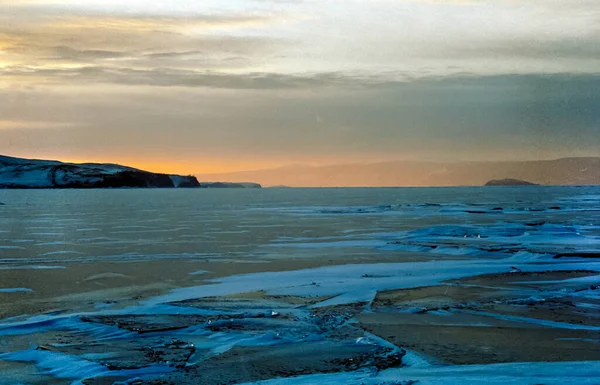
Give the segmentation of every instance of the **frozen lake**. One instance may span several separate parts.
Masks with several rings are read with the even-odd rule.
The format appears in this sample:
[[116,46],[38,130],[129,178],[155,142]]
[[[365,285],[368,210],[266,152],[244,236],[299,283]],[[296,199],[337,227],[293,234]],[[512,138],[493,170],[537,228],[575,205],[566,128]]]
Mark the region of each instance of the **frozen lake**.
[[[600,317],[600,277],[600,187],[532,187],[304,189],[0,190],[0,380],[0,384],[124,383],[138,377],[140,384],[177,383],[187,384],[254,383],[266,380],[268,384],[357,383],[476,383],[484,377],[493,383],[539,383],[543,374],[545,384],[585,383],[600,375]],[[511,345],[501,341],[507,330],[521,337]],[[245,374],[238,377],[223,373],[242,370]],[[541,354],[535,343],[545,346],[547,354]],[[508,365],[512,377],[502,376]]]

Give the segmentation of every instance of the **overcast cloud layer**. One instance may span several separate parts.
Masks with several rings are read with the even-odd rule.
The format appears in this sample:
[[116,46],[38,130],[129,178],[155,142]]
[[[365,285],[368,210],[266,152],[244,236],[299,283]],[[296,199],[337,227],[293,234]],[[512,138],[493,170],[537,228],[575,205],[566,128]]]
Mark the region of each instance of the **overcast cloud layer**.
[[397,159],[528,159],[600,154],[600,3],[595,0],[470,0],[314,0],[143,1],[91,0],[9,0],[0,2],[0,153],[22,156],[122,162],[142,167],[183,172],[216,172],[301,163],[319,164]]

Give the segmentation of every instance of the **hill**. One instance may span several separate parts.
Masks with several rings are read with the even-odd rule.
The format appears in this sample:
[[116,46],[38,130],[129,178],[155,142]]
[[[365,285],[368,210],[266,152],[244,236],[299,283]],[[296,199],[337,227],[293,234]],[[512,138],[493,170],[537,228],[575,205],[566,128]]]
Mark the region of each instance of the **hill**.
[[172,175],[155,173],[115,164],[83,163],[85,164],[66,163],[50,160],[38,160],[17,158],[5,156],[0,156],[0,188],[102,188],[131,187],[146,188],[201,187],[195,176]]
[[566,158],[551,160],[488,162],[430,162],[408,161],[385,162],[366,164],[351,164],[315,167],[307,166],[292,166],[273,169],[222,174],[198,175],[202,180],[225,180],[236,182],[252,180],[266,186],[284,185],[294,187],[309,187],[313,186],[332,187],[344,186],[357,187],[380,186],[384,187],[399,186],[481,186],[491,180],[509,177],[543,185],[600,185],[600,158],[587,157],[585,158]]
[[522,180],[516,179],[507,178],[505,179],[488,181],[485,185],[486,186],[537,186],[537,184]]

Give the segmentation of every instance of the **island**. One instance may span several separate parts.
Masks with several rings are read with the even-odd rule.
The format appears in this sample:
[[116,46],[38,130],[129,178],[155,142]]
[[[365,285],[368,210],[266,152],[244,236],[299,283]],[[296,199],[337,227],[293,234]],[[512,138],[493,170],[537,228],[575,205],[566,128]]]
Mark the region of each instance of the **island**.
[[250,183],[229,183],[225,182],[207,183],[200,183],[195,176],[171,174],[156,173],[116,164],[104,163],[69,163],[52,160],[25,159],[0,155],[0,188],[28,189],[41,188],[120,188],[124,187],[135,188],[257,188],[261,185]]
[[200,182],[200,187],[203,188],[262,188],[261,184],[255,183],[246,182],[244,183],[222,182]]
[[522,180],[517,179],[505,178],[507,179],[495,180],[491,180],[486,183],[485,186],[538,186],[538,184]]

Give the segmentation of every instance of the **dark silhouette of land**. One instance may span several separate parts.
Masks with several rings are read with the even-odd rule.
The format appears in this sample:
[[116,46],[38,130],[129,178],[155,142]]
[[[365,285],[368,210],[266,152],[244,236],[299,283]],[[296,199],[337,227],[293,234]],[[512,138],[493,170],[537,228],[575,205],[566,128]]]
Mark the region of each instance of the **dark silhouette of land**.
[[491,180],[486,183],[485,186],[535,186],[539,184],[537,184],[522,180],[518,179],[507,178],[505,179],[495,180]]

